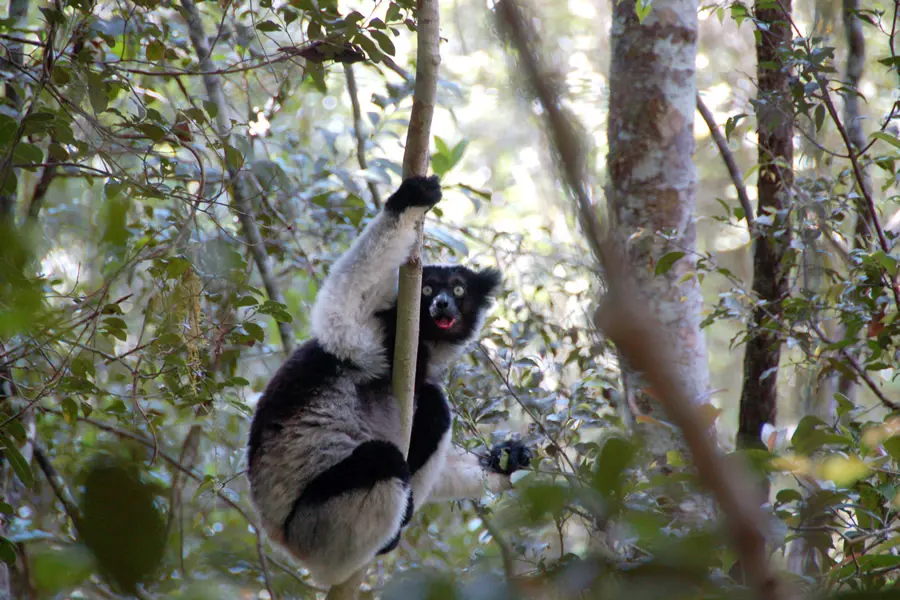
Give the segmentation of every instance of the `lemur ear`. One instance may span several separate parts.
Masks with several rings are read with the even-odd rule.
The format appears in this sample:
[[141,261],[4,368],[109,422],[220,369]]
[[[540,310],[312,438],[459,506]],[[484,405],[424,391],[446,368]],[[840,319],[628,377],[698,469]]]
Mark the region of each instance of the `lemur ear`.
[[473,280],[470,285],[481,294],[485,296],[493,296],[498,293],[502,282],[502,274],[498,269],[492,268],[488,268],[474,272]]

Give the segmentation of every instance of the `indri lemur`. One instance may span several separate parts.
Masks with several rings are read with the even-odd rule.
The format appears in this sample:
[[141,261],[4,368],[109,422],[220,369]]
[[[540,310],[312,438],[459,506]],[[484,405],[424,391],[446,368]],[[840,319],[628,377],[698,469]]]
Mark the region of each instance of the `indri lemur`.
[[530,452],[520,442],[506,442],[481,459],[451,447],[451,416],[448,402],[438,382],[441,372],[477,338],[502,277],[494,268],[476,271],[460,266],[432,265],[424,267],[413,428],[407,459],[400,450],[399,408],[391,392],[391,373],[397,311],[397,271],[413,248],[416,221],[442,198],[438,177],[415,177],[405,180],[350,248],[332,268],[315,302],[311,320],[312,338],[300,346],[272,378],[258,404],[251,426],[248,449],[251,496],[269,536],[287,548],[323,585],[341,582],[381,553],[391,551],[399,542],[401,530],[423,502],[444,499],[480,497],[486,488],[496,492],[509,487],[509,474],[530,462]]

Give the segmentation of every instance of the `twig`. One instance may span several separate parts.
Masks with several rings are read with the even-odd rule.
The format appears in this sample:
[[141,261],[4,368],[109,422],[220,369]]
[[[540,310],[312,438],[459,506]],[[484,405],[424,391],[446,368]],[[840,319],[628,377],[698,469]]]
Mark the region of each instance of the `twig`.
[[728,146],[727,141],[715,122],[714,116],[698,94],[696,98],[697,108],[707,125],[711,135],[729,172],[745,216],[751,236],[754,234],[754,228],[755,220],[753,207],[743,183],[743,175],[732,152]]
[[[838,350],[840,354],[851,367],[863,380],[872,392],[881,402],[886,407],[894,411],[900,411],[900,404],[889,400],[856,359],[844,346],[839,346]],[[815,322],[810,322],[810,325],[822,342],[832,346],[837,344],[828,338]]]
[[51,462],[43,446],[36,441],[33,442],[34,456],[40,468],[44,474],[54,494],[63,507],[64,511],[71,520],[74,525],[76,530],[81,530],[83,522],[80,509],[70,492],[63,479]]
[[[286,303],[275,278],[260,229],[253,215],[251,204],[245,193],[241,174],[238,168],[226,156],[225,163],[231,182],[232,199],[245,236],[267,293],[271,300],[283,305]],[[229,141],[231,124],[228,114],[228,106],[225,100],[219,77],[213,71],[207,39],[199,12],[193,0],[181,0],[186,13],[189,34],[198,57],[201,70],[205,72],[203,79],[208,98],[217,106],[216,125],[217,134],[226,145]],[[277,324],[281,338],[283,354],[289,354],[294,346],[294,334],[290,323],[279,321]]]
[[[346,78],[348,93],[350,97],[352,109],[354,134],[357,142],[357,158],[359,165],[362,170],[368,170],[365,148],[365,140],[364,133],[362,129],[362,118],[357,86],[355,76],[352,65],[345,63],[344,68]],[[368,180],[367,184],[374,205],[376,209],[380,209],[382,202],[377,186],[374,181]]]
[[505,575],[507,582],[513,582],[515,574],[514,560],[513,555],[502,533],[494,525],[492,521],[488,516],[484,507],[479,502],[473,502],[476,512],[479,516],[485,528],[494,540],[500,550]]
[[[844,144],[848,151],[848,155],[857,184],[863,196],[869,219],[874,227],[881,250],[887,254],[891,253],[891,247],[886,237],[877,212],[871,192],[865,184],[866,177],[858,159],[864,152],[857,148],[840,117],[831,97],[828,87],[828,83],[819,73],[814,71],[813,74],[821,92],[822,100],[830,117],[838,130]],[[885,273],[896,305],[900,310],[900,287],[897,283],[897,279]],[[808,53],[812,52],[809,41],[802,33],[796,23],[790,16],[790,11],[785,11],[791,26],[804,43]],[[783,12],[784,6],[781,0],[775,0]]]

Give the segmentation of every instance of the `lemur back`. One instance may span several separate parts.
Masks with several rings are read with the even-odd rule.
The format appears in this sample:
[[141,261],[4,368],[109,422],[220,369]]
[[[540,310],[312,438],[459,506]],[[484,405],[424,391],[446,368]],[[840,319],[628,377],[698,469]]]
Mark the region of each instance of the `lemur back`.
[[496,491],[509,487],[508,474],[529,462],[529,451],[517,442],[503,445],[510,457],[502,469],[496,448],[488,461],[452,450],[450,407],[436,380],[443,368],[476,340],[501,277],[497,270],[474,271],[460,266],[427,265],[423,271],[422,316],[413,426],[408,458],[401,453],[399,411],[390,383],[396,316],[396,275],[414,243],[416,220],[442,198],[437,177],[407,179],[331,270],[312,310],[312,338],[301,345],[273,376],[257,406],[250,428],[248,455],[251,496],[269,536],[290,551],[321,584],[340,583],[375,557],[396,547],[402,530],[418,506],[430,500],[481,496],[486,488]]

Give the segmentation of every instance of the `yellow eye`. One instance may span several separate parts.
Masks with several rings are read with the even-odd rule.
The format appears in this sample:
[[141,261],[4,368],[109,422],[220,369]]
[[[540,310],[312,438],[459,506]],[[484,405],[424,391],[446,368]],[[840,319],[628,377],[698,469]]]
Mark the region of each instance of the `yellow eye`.
[[463,297],[465,294],[465,289],[463,286],[459,285],[454,287],[453,292],[456,297]]
[[427,285],[422,287],[422,294],[425,296],[431,296],[433,292],[432,287]]

